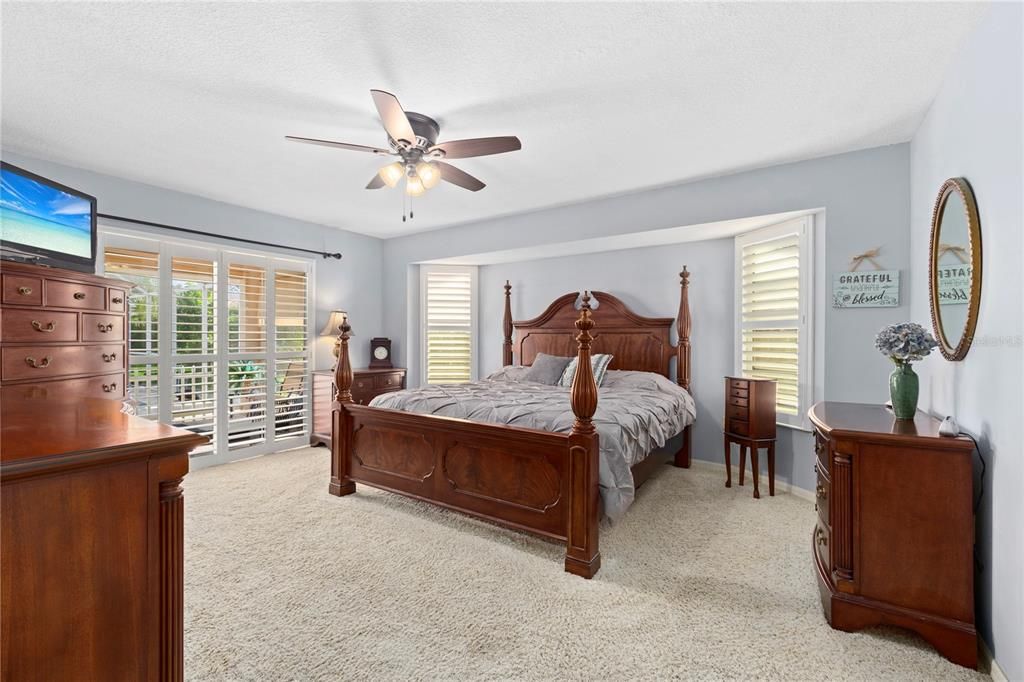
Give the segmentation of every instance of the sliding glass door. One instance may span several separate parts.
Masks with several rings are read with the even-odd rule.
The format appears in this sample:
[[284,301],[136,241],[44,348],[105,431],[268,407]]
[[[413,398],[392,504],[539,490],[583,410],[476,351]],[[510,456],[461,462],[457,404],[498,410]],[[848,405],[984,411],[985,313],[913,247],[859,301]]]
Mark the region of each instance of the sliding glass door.
[[101,231],[103,272],[134,283],[130,296],[130,343],[129,394],[140,416],[169,423],[210,437],[210,444],[194,452],[197,464],[218,463],[306,444],[309,436],[310,334],[309,312],[312,262],[267,254],[213,248],[195,243],[163,240],[106,230]]

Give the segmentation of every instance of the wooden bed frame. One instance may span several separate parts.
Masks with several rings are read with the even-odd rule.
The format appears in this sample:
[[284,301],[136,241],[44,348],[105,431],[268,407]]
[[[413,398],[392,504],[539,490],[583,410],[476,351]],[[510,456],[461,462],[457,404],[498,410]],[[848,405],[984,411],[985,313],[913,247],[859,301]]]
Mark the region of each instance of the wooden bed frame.
[[[576,420],[568,434],[356,405],[351,398],[352,374],[348,348],[351,329],[346,319],[339,329],[340,354],[335,373],[336,392],[332,408],[332,455],[330,493],[341,497],[353,493],[358,482],[425,501],[566,543],[565,571],[590,579],[600,568],[599,535],[600,508],[598,435],[592,420],[598,404],[598,390],[590,364],[591,353],[613,353],[610,369],[650,371],[670,377],[671,359],[676,358],[676,382],[689,391],[691,359],[690,341],[691,321],[688,299],[689,274],[685,267],[680,275],[680,303],[677,321],[678,345],[669,342],[673,318],[649,318],[635,314],[619,299],[603,292],[592,292],[599,306],[592,309],[588,292],[584,294],[579,312],[575,308],[578,293],[568,293],[555,300],[539,317],[523,322],[511,321],[511,284],[505,284],[503,365],[512,365],[514,353],[522,366],[531,364],[538,353],[578,356],[578,368],[569,395]],[[690,426],[683,431],[682,447],[674,455],[675,466],[690,466]],[[633,469],[639,485],[653,468],[642,463]]]

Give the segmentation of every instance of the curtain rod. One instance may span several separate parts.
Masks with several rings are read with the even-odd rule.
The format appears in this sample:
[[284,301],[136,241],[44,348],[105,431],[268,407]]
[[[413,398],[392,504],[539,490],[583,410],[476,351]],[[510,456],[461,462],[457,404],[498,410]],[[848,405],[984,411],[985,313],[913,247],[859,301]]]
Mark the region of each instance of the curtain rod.
[[102,213],[97,213],[97,217],[102,218],[181,232],[245,243],[291,250],[319,255],[326,259],[330,258],[341,260],[343,254],[336,252],[318,251],[300,247],[294,247],[244,238],[232,237],[200,230],[186,228],[165,224]]

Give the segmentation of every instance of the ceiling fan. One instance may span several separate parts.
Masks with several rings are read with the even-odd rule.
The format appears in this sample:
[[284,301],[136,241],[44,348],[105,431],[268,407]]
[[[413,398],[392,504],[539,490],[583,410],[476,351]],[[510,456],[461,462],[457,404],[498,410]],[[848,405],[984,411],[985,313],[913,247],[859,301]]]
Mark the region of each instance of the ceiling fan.
[[382,167],[367,185],[365,189],[378,189],[385,186],[396,187],[404,177],[406,195],[419,196],[442,180],[474,192],[484,188],[485,183],[448,163],[443,159],[459,159],[504,153],[522,149],[518,137],[511,136],[466,139],[437,143],[440,125],[434,119],[422,114],[403,110],[396,96],[386,91],[374,89],[370,91],[388,137],[389,149],[305,137],[285,136],[287,140],[370,153],[383,156],[397,156],[401,159]]

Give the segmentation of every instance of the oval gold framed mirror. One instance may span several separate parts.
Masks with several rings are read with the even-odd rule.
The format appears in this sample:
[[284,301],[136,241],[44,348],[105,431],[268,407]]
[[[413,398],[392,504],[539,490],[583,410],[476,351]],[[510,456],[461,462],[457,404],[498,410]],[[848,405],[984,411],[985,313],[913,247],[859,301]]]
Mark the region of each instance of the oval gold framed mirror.
[[929,257],[929,285],[932,322],[940,350],[945,358],[952,361],[965,359],[974,338],[980,304],[982,265],[981,231],[977,206],[973,191],[965,178],[951,178],[942,185],[934,206],[931,229]]

